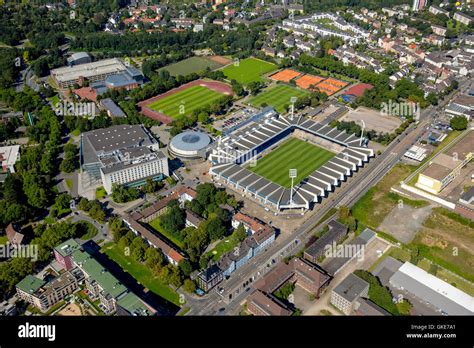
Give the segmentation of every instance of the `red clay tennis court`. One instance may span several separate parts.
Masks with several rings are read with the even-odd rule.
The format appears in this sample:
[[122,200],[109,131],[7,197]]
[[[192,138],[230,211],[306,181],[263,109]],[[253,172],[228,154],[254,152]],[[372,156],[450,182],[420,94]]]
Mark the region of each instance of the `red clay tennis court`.
[[326,78],[318,76],[307,74],[296,80],[296,85],[301,88],[304,89],[310,89],[310,86],[315,86]]
[[324,81],[324,82],[328,84],[332,85],[336,87],[340,87],[338,88],[341,89],[347,86],[348,84],[348,83],[337,79],[331,78],[329,78]]
[[273,74],[270,78],[277,81],[288,82],[301,74],[301,73],[291,69],[285,69],[281,71],[280,71],[275,74]]

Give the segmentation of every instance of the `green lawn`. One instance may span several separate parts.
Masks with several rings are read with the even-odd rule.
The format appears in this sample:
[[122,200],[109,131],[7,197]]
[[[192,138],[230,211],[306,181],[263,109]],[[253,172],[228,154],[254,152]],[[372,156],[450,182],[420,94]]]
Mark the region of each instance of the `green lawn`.
[[290,105],[290,97],[301,97],[309,94],[306,92],[290,86],[280,84],[275,87],[266,90],[262,92],[258,95],[250,99],[249,103],[254,106],[259,107],[263,104],[274,107],[278,112],[282,113],[286,111],[288,105]]
[[72,190],[73,186],[73,180],[69,178],[67,178],[66,177],[65,182],[69,190]]
[[184,76],[188,75],[192,73],[197,73],[206,69],[209,68],[212,70],[216,69],[222,66],[222,65],[209,59],[204,58],[195,56],[196,57],[191,57],[175,63],[165,66],[157,71],[167,70],[171,76],[176,76],[180,75]]
[[139,282],[148,289],[154,293],[175,304],[181,306],[179,299],[179,295],[168,286],[159,281],[159,279],[152,274],[151,270],[146,267],[145,265],[138,262],[131,257],[124,254],[115,243],[108,243],[100,250],[103,252],[120,266],[124,270],[134,277]]
[[[377,229],[384,219],[392,210],[396,206],[398,202],[390,192],[391,187],[397,184],[411,172],[411,167],[406,165],[397,165],[388,172],[378,184],[368,190],[351,209],[353,215],[358,221],[361,228],[364,226],[369,227],[373,229]],[[411,206],[421,204],[420,202],[410,200],[402,198],[404,202]]]
[[223,94],[202,86],[193,86],[186,89],[149,104],[148,107],[153,110],[160,112],[170,117],[174,118],[190,115],[195,110],[206,106],[223,97]]
[[235,80],[243,84],[247,84],[251,82],[258,81],[262,81],[261,75],[268,73],[277,69],[276,65],[259,59],[253,58],[245,58],[247,59],[240,60],[238,64],[233,64],[226,66],[223,70],[224,75],[230,80]]
[[7,243],[8,239],[9,238],[5,235],[1,236],[0,237],[0,245],[3,245]]
[[248,167],[248,169],[276,183],[285,187],[291,187],[291,180],[289,177],[289,169],[297,168],[297,176],[294,181],[295,185],[325,163],[330,159],[335,156],[335,154],[313,144],[295,138],[291,138],[258,161],[256,167]]
[[59,105],[60,100],[58,95],[54,95],[53,97],[47,99],[52,103],[52,104],[55,108],[58,103]]
[[81,133],[82,132],[78,129],[73,130],[70,134],[71,134],[71,135],[76,137],[80,135]]
[[181,249],[184,247],[182,241],[181,241],[171,234],[164,230],[164,229],[161,225],[159,216],[153,220],[149,222],[149,226],[157,232],[161,234]]
[[222,255],[230,251],[235,248],[238,244],[239,243],[238,238],[237,240],[233,234],[221,241],[209,252],[209,256],[211,256],[213,261],[217,261],[220,259]]

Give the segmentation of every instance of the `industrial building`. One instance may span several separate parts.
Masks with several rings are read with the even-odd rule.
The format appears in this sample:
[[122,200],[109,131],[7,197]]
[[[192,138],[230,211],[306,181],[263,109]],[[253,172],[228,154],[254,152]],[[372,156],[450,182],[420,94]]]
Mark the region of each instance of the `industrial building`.
[[81,146],[80,150],[81,164],[81,170],[93,180],[100,181],[107,192],[111,193],[114,184],[136,187],[146,184],[146,179],[161,180],[169,176],[168,159],[159,148],[159,142],[141,125],[118,125],[103,129],[99,129],[81,134]]
[[472,159],[474,150],[474,132],[470,131],[465,135],[457,140],[455,144],[432,158],[428,166],[419,173],[417,182],[415,185],[421,189],[434,194],[438,194],[456,177],[460,174],[462,168]]
[[474,315],[474,298],[466,293],[414,265],[409,262],[405,262],[391,277],[389,281],[392,286],[401,290],[406,291],[422,301],[427,302],[437,308],[442,313],[448,315]]
[[135,80],[135,84],[143,80],[143,75],[135,68],[126,66],[122,61],[116,58],[112,58],[94,62],[64,67],[51,70],[51,76],[60,88],[67,89],[65,88],[73,87],[75,83],[81,87],[86,80],[90,82],[103,81],[112,76],[119,75],[123,77],[114,77],[109,83],[112,89],[120,86],[124,83],[124,79],[128,81],[127,84],[129,84],[131,80]]

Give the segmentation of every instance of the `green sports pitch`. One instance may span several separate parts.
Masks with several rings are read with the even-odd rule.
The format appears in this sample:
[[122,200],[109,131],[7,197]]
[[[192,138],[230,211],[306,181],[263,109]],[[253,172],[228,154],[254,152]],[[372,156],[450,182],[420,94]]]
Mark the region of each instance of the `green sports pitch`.
[[203,71],[207,68],[209,68],[212,70],[217,69],[223,65],[210,60],[203,57],[194,56],[172,64],[166,66],[158,70],[159,71],[167,70],[171,76],[176,76],[180,75],[184,76],[188,75],[192,73],[197,73]]
[[286,106],[291,104],[290,99],[292,97],[302,97],[308,94],[307,92],[298,89],[290,86],[284,85],[277,85],[277,86],[264,91],[249,100],[249,103],[254,106],[259,107],[265,104],[268,106],[272,106],[276,110],[281,113],[286,112]]
[[289,177],[289,169],[297,169],[297,176],[294,180],[294,186],[333,157],[335,154],[320,147],[296,138],[290,138],[282,144],[258,161],[255,167],[249,166],[247,169],[275,183],[287,188],[291,187],[291,180]]
[[177,118],[180,116],[188,116],[195,110],[208,105],[224,96],[224,95],[208,88],[201,86],[193,86],[158,100],[149,104],[147,107],[151,109],[162,113],[173,118]]
[[277,69],[276,65],[259,59],[253,58],[245,58],[247,59],[240,60],[237,65],[233,63],[227,66],[222,70],[227,79],[236,81],[245,85],[251,82],[258,81],[262,81],[261,75],[268,73]]

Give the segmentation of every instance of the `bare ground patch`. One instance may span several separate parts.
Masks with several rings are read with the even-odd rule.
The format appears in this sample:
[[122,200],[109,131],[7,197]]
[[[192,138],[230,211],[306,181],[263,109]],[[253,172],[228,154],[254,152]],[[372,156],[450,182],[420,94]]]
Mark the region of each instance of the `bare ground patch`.
[[379,227],[379,229],[391,235],[398,240],[406,244],[411,242],[414,238],[417,232],[423,227],[423,223],[430,214],[432,210],[431,206],[420,208],[413,208],[406,204],[401,207],[395,206],[391,211],[384,219],[382,223]]

